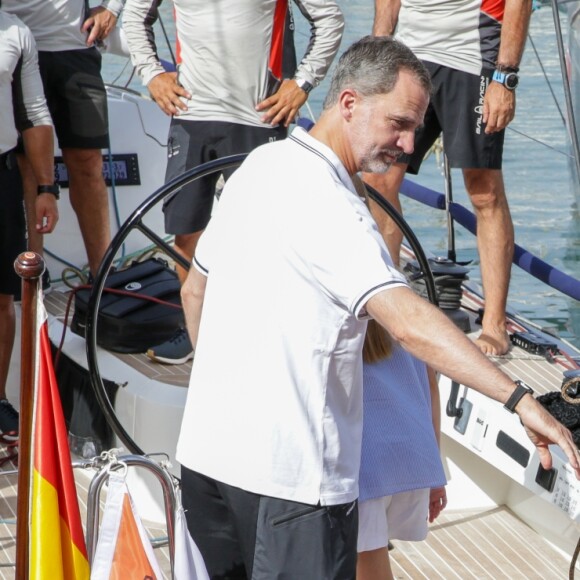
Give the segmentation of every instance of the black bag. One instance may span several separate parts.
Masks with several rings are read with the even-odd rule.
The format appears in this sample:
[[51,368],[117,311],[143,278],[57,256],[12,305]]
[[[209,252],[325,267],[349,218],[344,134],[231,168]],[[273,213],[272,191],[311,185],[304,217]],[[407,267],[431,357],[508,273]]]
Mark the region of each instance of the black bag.
[[[97,344],[109,350],[122,353],[135,353],[144,352],[150,347],[164,342],[170,338],[179,327],[184,325],[184,321],[180,298],[180,285],[176,272],[168,267],[162,260],[152,258],[142,262],[135,262],[126,269],[112,272],[107,278],[100,302],[97,323]],[[74,313],[70,330],[85,337],[87,310],[91,289],[81,289],[76,292]],[[177,306],[177,307],[141,298],[139,296],[154,298]],[[124,290],[123,294],[110,293],[106,289]]]

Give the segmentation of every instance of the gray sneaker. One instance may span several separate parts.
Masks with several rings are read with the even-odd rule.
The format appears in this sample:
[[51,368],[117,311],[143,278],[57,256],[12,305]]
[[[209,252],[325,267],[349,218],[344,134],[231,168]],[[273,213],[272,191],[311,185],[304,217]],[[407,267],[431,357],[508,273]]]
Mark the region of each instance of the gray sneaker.
[[159,363],[168,364],[182,364],[194,358],[194,351],[186,328],[179,328],[169,340],[157,346],[148,349],[147,356],[152,360]]
[[8,441],[15,441],[18,439],[19,431],[19,414],[7,399],[0,399],[0,430],[2,433],[2,438]]

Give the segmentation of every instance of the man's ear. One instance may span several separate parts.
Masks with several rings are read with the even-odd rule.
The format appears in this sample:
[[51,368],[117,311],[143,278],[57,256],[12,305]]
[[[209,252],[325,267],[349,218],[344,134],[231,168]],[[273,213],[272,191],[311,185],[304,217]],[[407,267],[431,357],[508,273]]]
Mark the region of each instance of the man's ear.
[[344,119],[348,122],[351,118],[355,107],[359,99],[360,98],[355,90],[347,88],[342,91],[339,96],[338,101],[339,109]]

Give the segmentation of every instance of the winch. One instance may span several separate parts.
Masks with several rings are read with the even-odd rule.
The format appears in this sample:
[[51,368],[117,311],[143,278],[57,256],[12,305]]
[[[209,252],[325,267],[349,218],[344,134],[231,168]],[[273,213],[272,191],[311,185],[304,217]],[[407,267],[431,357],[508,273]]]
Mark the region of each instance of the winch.
[[[455,323],[464,332],[470,332],[469,316],[460,310],[463,282],[468,279],[469,268],[458,264],[447,258],[438,256],[428,258],[429,265],[433,274],[439,306]],[[407,275],[411,287],[420,295],[427,298],[427,293],[424,275],[417,261],[408,261],[403,270]]]

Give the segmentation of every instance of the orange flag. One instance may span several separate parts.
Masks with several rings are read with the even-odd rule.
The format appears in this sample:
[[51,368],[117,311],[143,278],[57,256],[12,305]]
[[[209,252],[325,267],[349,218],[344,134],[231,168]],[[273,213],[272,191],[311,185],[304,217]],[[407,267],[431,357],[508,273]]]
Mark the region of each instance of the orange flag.
[[41,326],[40,337],[38,380],[33,438],[33,486],[31,500],[31,519],[29,576],[31,580],[75,580],[88,579],[90,574],[88,559],[77,498],[66,428],[53,366],[46,322]]
[[130,578],[155,580],[162,578],[162,573],[143,525],[130,496],[125,480],[126,473],[111,471],[109,475],[107,497],[91,572],[91,580],[125,580]]

